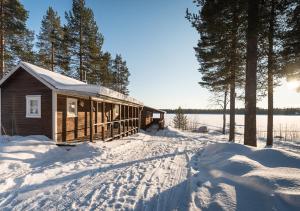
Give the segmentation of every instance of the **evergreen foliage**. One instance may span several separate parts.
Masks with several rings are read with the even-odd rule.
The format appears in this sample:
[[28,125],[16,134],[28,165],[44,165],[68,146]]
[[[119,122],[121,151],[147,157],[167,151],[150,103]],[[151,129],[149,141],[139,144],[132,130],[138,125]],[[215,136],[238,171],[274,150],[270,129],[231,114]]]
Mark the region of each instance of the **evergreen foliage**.
[[106,52],[101,56],[100,61],[100,70],[97,77],[99,79],[99,83],[104,86],[109,88],[113,88],[113,82],[112,65],[113,61],[109,52]]
[[61,27],[61,23],[60,18],[57,13],[53,9],[52,7],[49,7],[46,14],[43,18],[41,25],[41,29],[39,34],[37,38],[38,38],[37,46],[38,48],[38,63],[43,67],[49,69],[53,71],[60,71],[59,67],[63,67],[63,62],[61,61],[62,49],[63,40],[64,34],[63,28]]
[[187,116],[183,114],[185,113],[182,110],[180,106],[176,111],[176,114],[174,118],[173,119],[174,127],[178,129],[185,130],[187,129],[187,123],[188,125]]
[[114,90],[124,94],[127,95],[129,94],[128,88],[129,82],[129,78],[130,74],[126,65],[126,61],[123,61],[122,56],[119,54],[118,53],[113,61],[112,67],[113,81],[113,85],[112,89],[114,89]]
[[100,72],[99,64],[101,52],[103,41],[103,37],[99,30],[94,17],[93,11],[85,5],[85,0],[73,0],[72,8],[70,12],[66,12],[65,17],[67,21],[68,38],[69,38],[71,58],[71,70],[77,70],[73,72],[73,76],[80,79],[80,80],[84,80],[85,73],[87,77],[87,82],[95,84],[97,81],[97,77],[99,70]]
[[62,29],[62,40],[60,43],[59,50],[60,54],[56,55],[59,62],[59,65],[61,69],[62,73],[68,76],[72,76],[72,72],[70,67],[71,65],[71,49],[70,36],[68,29],[66,26],[63,26]]
[[[284,61],[286,65],[285,72],[286,73],[289,80],[299,80],[300,78],[300,1],[298,0],[286,0],[287,4],[285,6],[285,12],[287,19],[286,29],[283,34],[284,39],[283,42],[283,49],[284,47],[283,53]],[[298,90],[300,93],[300,88],[299,86]]]
[[245,64],[245,50],[244,46],[245,40],[245,8],[246,6],[244,1],[235,1],[231,0],[223,1],[197,0],[196,3],[200,9],[198,14],[192,14],[187,11],[187,19],[191,22],[193,27],[197,30],[200,36],[200,39],[196,48],[195,49],[197,58],[199,62],[200,66],[199,70],[202,76],[202,80],[199,84],[207,88],[213,92],[220,92],[225,94],[229,86],[230,88],[230,129],[229,140],[234,142],[235,120],[235,110],[236,86],[241,87],[243,83],[243,72]]
[[195,0],[196,5],[199,9],[198,13],[194,14],[187,11],[186,18],[191,22],[193,27],[198,31],[200,38],[197,46],[195,49],[197,58],[199,62],[202,81],[199,83],[213,92],[223,92],[229,85],[230,91],[230,131],[229,140],[234,140],[234,124],[236,89],[240,89],[245,85],[245,107],[247,111],[245,120],[246,124],[245,139],[251,139],[251,145],[255,145],[254,136],[256,129],[255,121],[256,101],[268,95],[268,132],[267,145],[272,145],[273,139],[273,92],[274,86],[278,85],[278,79],[283,77],[283,70],[285,67],[287,75],[291,78],[296,78],[300,76],[299,65],[300,39],[299,35],[300,29],[300,1],[286,0],[245,1],[241,0],[236,1],[232,0],[217,1],[211,0]]
[[7,69],[17,64],[21,60],[37,64],[47,69],[58,72],[91,84],[97,84],[102,85],[127,95],[129,94],[128,86],[130,73],[125,61],[119,53],[113,60],[109,52],[102,52],[102,47],[104,39],[97,26],[92,9],[87,7],[84,0],[73,0],[71,11],[65,13],[66,25],[62,26],[60,17],[56,11],[51,7],[49,7],[42,19],[40,32],[37,36],[37,54],[33,51],[34,43],[34,32],[27,29],[26,24],[28,13],[23,6],[18,0],[0,0],[0,39],[4,45],[0,45],[0,79],[2,76],[5,65]]
[[35,56],[33,50],[33,44],[34,36],[33,32],[27,29],[26,22],[28,18],[28,11],[26,11],[24,7],[19,0],[0,0],[0,63],[0,78],[2,77],[5,69],[7,70],[14,66],[21,60],[25,60],[30,62],[34,62]]

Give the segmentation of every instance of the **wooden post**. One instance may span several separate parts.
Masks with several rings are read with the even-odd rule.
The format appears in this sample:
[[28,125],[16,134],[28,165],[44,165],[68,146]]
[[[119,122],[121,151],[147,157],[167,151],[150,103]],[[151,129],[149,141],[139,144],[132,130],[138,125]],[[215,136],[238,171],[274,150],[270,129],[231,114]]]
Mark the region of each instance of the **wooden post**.
[[131,134],[133,134],[133,106],[131,106]]
[[95,125],[96,123],[95,130],[95,134],[99,133],[98,132],[98,124],[97,126],[98,122],[98,100],[96,103],[96,107],[95,111],[96,109],[95,114]]
[[138,132],[138,119],[137,121],[138,115],[138,107],[136,107],[135,110],[135,116],[136,120],[135,118],[135,124],[136,132]]
[[132,125],[133,129],[133,133],[135,133],[135,107],[132,107],[132,116],[133,120],[132,118],[132,123],[133,127]]
[[105,102],[103,102],[102,105],[102,139],[104,142],[105,138],[105,125],[106,127],[105,120]]
[[137,123],[136,119],[137,117],[136,116],[137,112],[137,108],[135,106],[134,111],[135,115],[134,116],[135,120],[134,118],[134,123],[135,133],[137,133]]
[[[62,142],[66,142],[67,140],[67,111],[66,107],[68,106],[65,106],[63,107],[62,118]],[[67,104],[66,99],[65,97],[63,102],[64,104],[65,105]]]
[[[125,107],[123,104],[122,109],[122,120],[125,120],[126,119],[125,112]],[[123,126],[122,130],[123,134],[124,137],[125,135],[125,121],[122,121]]]
[[138,118],[138,130],[142,129],[141,128],[141,116],[143,108],[140,108],[139,106],[138,113],[139,117]]
[[121,118],[122,120],[121,114],[122,110],[121,112],[121,106],[123,105],[119,104],[119,132],[118,130],[120,137],[121,135],[121,123],[122,125]]
[[[111,103],[111,111],[110,109],[111,114],[110,112],[111,116],[110,120],[111,122],[115,120],[113,120],[114,116],[114,104]],[[113,138],[114,123],[112,123],[110,124],[111,130],[111,138]]]
[[91,96],[90,99],[90,142],[94,142],[93,137],[94,130],[94,126],[93,121],[94,123],[93,118],[93,102]]
[[129,125],[130,121],[129,118],[130,120],[129,110],[129,106],[127,106],[127,118],[128,116],[127,120],[128,118],[127,123],[127,134],[129,134]]

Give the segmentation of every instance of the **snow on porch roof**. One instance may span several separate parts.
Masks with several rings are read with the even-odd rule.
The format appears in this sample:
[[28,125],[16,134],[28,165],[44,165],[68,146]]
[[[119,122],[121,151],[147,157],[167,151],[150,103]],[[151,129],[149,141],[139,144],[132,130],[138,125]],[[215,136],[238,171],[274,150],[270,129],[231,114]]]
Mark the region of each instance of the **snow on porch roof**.
[[142,109],[147,110],[149,110],[155,113],[164,113],[165,115],[166,111],[165,111],[151,107],[147,106],[143,106],[145,107]]
[[80,95],[84,95],[98,97],[104,96],[121,100],[141,105],[143,105],[143,103],[133,98],[112,90],[103,86],[87,84],[81,81],[65,76],[61,74],[50,71],[32,64],[24,62],[20,62],[20,63],[16,68],[11,71],[0,81],[0,86],[5,81],[17,70],[21,67],[39,80],[43,83],[50,88],[58,91],[75,92]]

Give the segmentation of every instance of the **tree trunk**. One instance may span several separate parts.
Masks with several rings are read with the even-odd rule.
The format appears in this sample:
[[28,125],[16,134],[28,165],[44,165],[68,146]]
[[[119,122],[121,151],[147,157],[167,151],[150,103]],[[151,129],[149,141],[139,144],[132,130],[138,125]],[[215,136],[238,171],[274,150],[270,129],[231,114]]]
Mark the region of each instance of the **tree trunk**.
[[235,98],[236,96],[235,89],[237,65],[236,63],[237,59],[237,42],[238,24],[237,26],[238,18],[238,4],[234,4],[234,11],[232,23],[233,23],[232,39],[231,54],[231,61],[230,80],[230,124],[229,141],[234,143],[235,139]]
[[79,32],[79,55],[80,65],[79,70],[80,68],[79,72],[80,70],[80,81],[83,81],[83,68],[82,53],[82,41],[83,43],[82,38],[82,15],[83,1],[81,0],[80,3],[80,21],[79,25],[80,23]]
[[274,29],[275,9],[275,1],[273,0],[271,2],[271,11],[269,25],[269,29],[268,40],[269,44],[268,55],[268,113],[267,132],[267,146],[272,146],[273,144],[273,79],[274,59],[274,53],[273,49],[274,41],[273,43],[274,35]]
[[4,55],[4,50],[5,46],[4,45],[4,22],[3,24],[4,18],[4,0],[0,0],[0,18],[1,16],[0,25],[0,80],[3,77],[4,73],[4,62],[5,64]]
[[54,55],[55,53],[54,50],[55,52],[53,40],[51,43],[51,69],[54,73]]
[[247,45],[246,68],[246,74],[245,97],[245,122],[244,141],[244,145],[257,146],[256,133],[256,101],[257,79],[257,75],[256,77],[257,69],[257,62],[258,52],[257,47],[258,49],[257,42],[258,32],[259,10],[259,0],[248,0],[248,17],[247,40]]
[[226,88],[225,92],[224,93],[224,98],[223,113],[223,126],[222,133],[225,134],[226,132],[226,116],[227,102],[228,89]]
[[229,140],[230,142],[234,142],[235,140],[235,70],[232,70],[231,73],[230,91],[230,125]]

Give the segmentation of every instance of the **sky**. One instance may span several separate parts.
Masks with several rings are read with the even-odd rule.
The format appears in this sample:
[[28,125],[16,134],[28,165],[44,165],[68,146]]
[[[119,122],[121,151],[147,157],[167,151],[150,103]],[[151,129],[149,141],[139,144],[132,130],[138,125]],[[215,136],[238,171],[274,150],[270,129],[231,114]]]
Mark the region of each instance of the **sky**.
[[[212,95],[205,89],[200,87],[198,83],[201,79],[201,75],[198,71],[199,65],[197,61],[193,47],[198,43],[199,36],[189,23],[185,18],[185,14],[186,8],[195,9],[195,7],[191,0],[86,0],[87,6],[91,7],[93,11],[99,28],[104,37],[104,43],[103,50],[108,51],[113,55],[120,53],[127,62],[127,65],[131,73],[129,89],[131,96],[143,101],[145,105],[161,108],[176,108],[180,106],[184,108],[211,108],[212,104],[209,101]],[[61,17],[63,23],[65,22],[64,17],[64,12],[70,10],[72,5],[72,0],[20,0],[29,12],[28,27],[38,33],[39,31],[42,18],[49,6],[53,7]],[[275,88],[274,101],[274,107],[300,107],[300,93],[296,93],[293,87],[288,84],[283,80],[281,88]],[[258,103],[259,107],[267,108],[267,100],[264,99]],[[243,107],[243,102],[237,102],[237,107]]]

